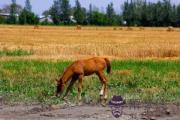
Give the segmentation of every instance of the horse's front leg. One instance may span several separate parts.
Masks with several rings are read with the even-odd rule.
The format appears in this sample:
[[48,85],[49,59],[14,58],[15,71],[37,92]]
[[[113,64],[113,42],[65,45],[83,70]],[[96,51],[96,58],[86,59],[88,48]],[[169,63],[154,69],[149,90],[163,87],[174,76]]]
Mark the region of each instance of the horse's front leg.
[[79,77],[78,82],[79,80],[78,85],[78,104],[81,105],[82,104],[81,101],[82,97],[81,99],[82,86],[83,75],[79,75]]
[[70,90],[71,92],[72,90],[72,88],[74,84],[78,78],[76,75],[73,75],[71,80],[65,92],[65,93],[62,98],[66,103],[69,103],[67,97],[67,96]]
[[65,99],[66,99],[66,97],[68,94],[70,90],[72,90],[73,85],[76,81],[75,77],[74,79],[73,77],[72,80],[71,80],[69,85],[66,90],[66,91],[62,98]]

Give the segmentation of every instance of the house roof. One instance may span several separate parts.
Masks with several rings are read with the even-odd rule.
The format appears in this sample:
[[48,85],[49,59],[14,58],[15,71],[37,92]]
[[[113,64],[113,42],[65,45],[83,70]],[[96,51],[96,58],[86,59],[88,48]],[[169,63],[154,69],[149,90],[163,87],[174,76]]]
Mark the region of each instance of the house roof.
[[[0,16],[10,16],[10,13],[0,13]],[[16,14],[14,15],[18,17],[20,15]]]

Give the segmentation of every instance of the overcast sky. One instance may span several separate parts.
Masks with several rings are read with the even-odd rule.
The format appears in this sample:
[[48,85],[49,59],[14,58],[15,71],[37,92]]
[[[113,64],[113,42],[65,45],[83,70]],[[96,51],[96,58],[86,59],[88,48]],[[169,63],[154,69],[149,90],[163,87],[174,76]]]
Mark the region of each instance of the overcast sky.
[[[113,2],[115,10],[117,11],[115,12],[120,12],[121,7],[125,0],[78,0],[80,1],[82,6],[88,8],[88,7],[90,3],[94,6],[98,7],[100,11],[105,11],[106,7],[108,3]],[[34,12],[39,15],[41,15],[41,13],[45,10],[46,10],[52,5],[54,0],[31,0],[32,8],[33,12]],[[6,5],[11,3],[11,0],[0,0],[0,8],[1,8]],[[18,4],[19,4],[23,6],[24,6],[25,0],[16,0]],[[174,4],[179,4],[180,2],[180,0],[172,0],[170,1]],[[74,6],[75,2],[75,0],[70,0],[71,7],[72,6]],[[149,1],[156,2],[159,0],[146,0]]]

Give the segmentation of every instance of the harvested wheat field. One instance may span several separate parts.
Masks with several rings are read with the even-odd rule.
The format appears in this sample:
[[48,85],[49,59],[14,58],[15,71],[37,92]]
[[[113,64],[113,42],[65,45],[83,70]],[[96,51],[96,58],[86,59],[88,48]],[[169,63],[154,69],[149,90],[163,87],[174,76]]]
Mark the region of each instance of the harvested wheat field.
[[[42,26],[36,28],[33,26],[18,26],[0,25],[0,50],[8,50],[21,49],[29,51],[34,54],[30,55],[16,58],[37,59],[71,59],[82,58],[90,56],[108,56],[111,58],[125,59],[134,58],[180,58],[180,28],[171,28],[171,31],[167,28],[147,28],[141,27],[137,28],[117,27],[81,27],[79,30],[79,26],[69,27]],[[0,59],[7,59],[12,57],[5,56]]]

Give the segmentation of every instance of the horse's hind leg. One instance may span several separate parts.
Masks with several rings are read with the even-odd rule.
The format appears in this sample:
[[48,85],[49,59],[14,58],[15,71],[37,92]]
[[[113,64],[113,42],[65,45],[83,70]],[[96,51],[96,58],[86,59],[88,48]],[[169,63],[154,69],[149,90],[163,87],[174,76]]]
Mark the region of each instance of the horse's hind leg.
[[104,87],[105,87],[103,83],[102,82],[102,87],[100,93],[100,100],[102,100],[104,95]]
[[100,79],[102,84],[102,88],[100,92],[100,99],[101,101],[104,97],[105,103],[107,99],[107,80],[103,72],[98,72],[97,74],[99,78]]

